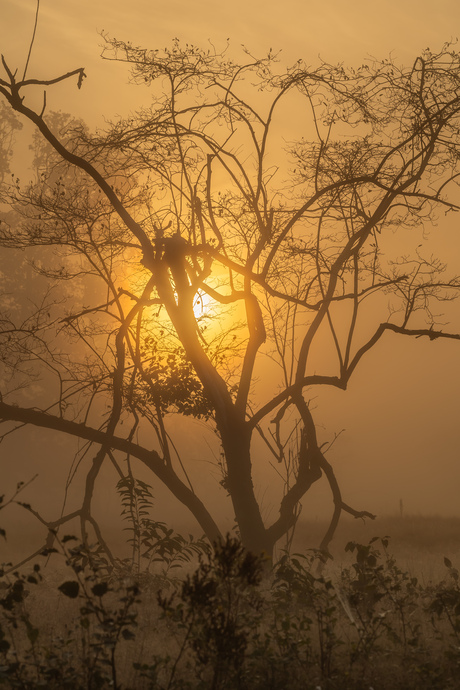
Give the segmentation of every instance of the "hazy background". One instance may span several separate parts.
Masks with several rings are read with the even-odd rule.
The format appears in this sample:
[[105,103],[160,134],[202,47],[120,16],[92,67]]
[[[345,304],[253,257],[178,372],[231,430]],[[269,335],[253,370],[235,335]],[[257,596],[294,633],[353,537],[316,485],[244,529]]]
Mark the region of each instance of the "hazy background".
[[[155,2],[151,0],[41,0],[38,30],[27,76],[50,78],[82,66],[88,76],[79,92],[73,84],[58,85],[48,91],[48,108],[72,113],[93,125],[102,125],[105,117],[123,116],[149,98],[147,89],[127,85],[127,72],[122,65],[101,60],[101,32],[148,48],[165,47],[175,37],[204,47],[209,39],[219,50],[229,38],[235,51],[242,43],[255,54],[274,48],[288,64],[301,57],[314,66],[320,57],[327,62],[341,62],[358,66],[366,56],[391,57],[409,66],[424,48],[436,50],[460,33],[460,7],[457,1],[389,0],[378,3],[336,0],[314,3],[303,0],[235,0],[227,4],[210,0]],[[398,513],[401,499],[407,513],[459,515],[460,467],[460,348],[459,343],[402,339],[387,334],[355,372],[348,390],[316,393],[314,414],[325,440],[344,429],[329,455],[342,486],[344,500],[355,508],[380,513]],[[58,516],[49,506],[59,505],[68,468],[69,441],[31,428],[23,437],[0,444],[0,493],[5,493],[19,480],[27,480],[38,472],[39,477],[22,498],[46,511],[49,520]],[[36,0],[0,0],[0,49],[11,67],[22,73],[33,28]],[[188,432],[184,442],[197,470],[206,477],[205,487],[217,487],[218,478],[209,471],[212,457],[202,439],[206,429]],[[328,489],[318,485],[305,501],[304,516],[315,518],[331,512]],[[451,217],[440,256],[460,263],[459,219]],[[272,477],[260,457],[256,470],[266,518],[275,517],[270,488]],[[160,496],[159,519],[182,518],[166,496]],[[114,478],[109,476],[101,495],[102,504],[117,507],[112,495]],[[448,313],[460,331],[459,305]],[[18,153],[27,150],[18,133]]]

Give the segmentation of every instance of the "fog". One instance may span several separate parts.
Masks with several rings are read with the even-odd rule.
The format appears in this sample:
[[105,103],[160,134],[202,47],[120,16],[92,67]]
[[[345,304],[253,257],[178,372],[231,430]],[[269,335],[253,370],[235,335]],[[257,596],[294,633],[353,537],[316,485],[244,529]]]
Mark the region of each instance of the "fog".
[[[87,77],[80,92],[67,82],[52,89],[48,95],[49,109],[69,112],[96,127],[105,119],[127,114],[148,99],[148,90],[127,84],[127,74],[123,67],[100,59],[101,32],[148,47],[165,46],[174,38],[204,46],[209,39],[219,50],[229,40],[232,51],[243,45],[255,54],[273,47],[288,64],[301,56],[314,65],[320,59],[357,65],[368,55],[384,58],[391,54],[396,61],[408,64],[425,48],[437,49],[453,38],[451,29],[459,24],[460,9],[457,1],[421,2],[388,0],[377,5],[359,0],[350,4],[337,0],[326,3],[306,3],[299,0],[287,0],[282,3],[238,0],[225,4],[204,0],[193,3],[177,0],[166,3],[153,3],[149,0],[102,0],[96,3],[85,0],[42,0],[37,33],[28,74],[45,78],[83,66]],[[322,442],[338,436],[327,455],[341,485],[344,500],[355,507],[380,515],[400,513],[402,507],[407,514],[460,516],[459,494],[460,484],[460,347],[457,341],[402,340],[388,333],[354,373],[347,391],[315,391],[311,406]],[[0,446],[1,494],[10,495],[19,480],[26,482],[38,475],[19,497],[50,520],[58,518],[70,469],[69,460],[79,444],[54,432],[28,428],[22,435],[10,436]],[[230,505],[212,463],[218,451],[212,435],[203,422],[187,424],[172,416],[168,422],[172,429],[180,428],[179,452],[187,455],[192,481],[199,494],[207,498],[211,511],[218,515],[225,532],[233,527]],[[36,3],[32,0],[0,0],[0,47],[9,65],[22,71],[32,32]],[[282,488],[262,444],[256,445],[254,471],[264,519],[275,519]],[[110,467],[96,489],[101,522],[120,526],[120,506],[114,488],[118,477]],[[153,485],[157,519],[198,532],[197,526],[160,485]],[[458,218],[441,219],[431,241],[443,257],[459,263]],[[302,519],[325,519],[331,514],[330,492],[324,482],[314,486],[303,501]],[[34,518],[15,506],[1,513],[1,522],[13,539],[28,541],[26,534],[35,529]],[[67,495],[66,510],[76,509],[84,478],[78,474]],[[18,132],[17,158],[10,164],[13,171],[24,169],[28,151]],[[447,304],[446,313],[454,328],[460,329],[459,307]],[[271,397],[270,376],[265,374],[260,396]],[[445,245],[440,247],[435,235],[445,230]]]

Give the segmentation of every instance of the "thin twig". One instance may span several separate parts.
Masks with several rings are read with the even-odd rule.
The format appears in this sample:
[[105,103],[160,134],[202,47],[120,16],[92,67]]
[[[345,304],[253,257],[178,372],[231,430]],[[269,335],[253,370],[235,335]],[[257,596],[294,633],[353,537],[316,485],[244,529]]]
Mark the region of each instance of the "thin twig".
[[26,80],[25,79],[31,54],[35,38],[38,21],[40,2],[40,0],[37,0],[37,3],[35,19],[33,33],[29,48],[29,50],[23,74],[22,81]]

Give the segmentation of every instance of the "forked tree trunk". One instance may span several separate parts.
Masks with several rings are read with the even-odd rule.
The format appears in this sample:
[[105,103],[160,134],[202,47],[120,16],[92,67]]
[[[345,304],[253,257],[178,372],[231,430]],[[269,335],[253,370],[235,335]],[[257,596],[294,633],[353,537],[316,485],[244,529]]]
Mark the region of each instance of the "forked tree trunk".
[[[170,318],[208,398],[212,403],[225,457],[227,474],[225,484],[231,498],[243,545],[255,554],[264,552],[270,559],[273,552],[273,540],[269,539],[254,492],[250,450],[251,432],[244,418],[244,412],[238,412],[225,382],[214,367],[206,354],[198,337],[197,325],[193,311],[193,296],[185,268],[185,259],[177,259],[172,267],[171,257],[161,257],[151,266],[155,276],[157,291],[166,307]],[[177,298],[176,298],[171,280],[172,273]]]

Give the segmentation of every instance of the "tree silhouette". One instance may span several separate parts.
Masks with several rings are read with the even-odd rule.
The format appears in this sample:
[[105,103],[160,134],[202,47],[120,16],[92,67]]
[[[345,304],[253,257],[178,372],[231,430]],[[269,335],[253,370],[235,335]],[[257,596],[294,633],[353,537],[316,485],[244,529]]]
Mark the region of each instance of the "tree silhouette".
[[[82,68],[49,80],[16,77],[4,58],[0,92],[13,111],[32,122],[43,139],[34,138],[36,181],[29,186],[3,185],[11,210],[0,226],[1,247],[35,254],[34,279],[45,293],[25,315],[4,314],[1,363],[9,377],[0,406],[0,417],[11,431],[11,422],[48,428],[83,439],[93,448],[81,509],[52,523],[53,530],[77,514],[85,540],[89,523],[97,528],[90,509],[95,483],[104,462],[113,462],[122,474],[121,459],[137,458],[189,509],[211,541],[221,534],[199,491],[189,483],[185,459],[177,460],[171,414],[202,419],[215,430],[221,447],[222,485],[228,493],[243,544],[250,550],[272,554],[275,543],[296,523],[301,499],[323,475],[333,491],[333,518],[321,546],[326,549],[343,510],[355,516],[373,516],[347,506],[318,437],[309,399],[313,387],[330,386],[345,390],[355,369],[377,342],[399,336],[460,339],[459,333],[441,330],[436,318],[435,303],[457,298],[460,280],[424,248],[423,232],[441,214],[458,210],[460,98],[460,56],[448,44],[437,54],[426,52],[407,69],[388,61],[366,63],[356,70],[324,63],[313,69],[300,60],[286,71],[272,52],[260,59],[246,52],[239,63],[223,53],[174,42],[170,49],[150,51],[107,38],[104,58],[129,63],[132,81],[150,88],[151,104],[95,133],[68,118],[47,113],[46,96],[40,111],[28,106],[28,90],[75,78],[80,89],[85,76]],[[286,475],[277,518],[269,525],[263,521],[253,482],[253,440],[257,433]],[[32,378],[45,381],[32,408],[21,392]],[[133,440],[147,431],[154,432],[156,447]],[[267,381],[272,381],[272,396],[267,398]]]

